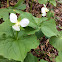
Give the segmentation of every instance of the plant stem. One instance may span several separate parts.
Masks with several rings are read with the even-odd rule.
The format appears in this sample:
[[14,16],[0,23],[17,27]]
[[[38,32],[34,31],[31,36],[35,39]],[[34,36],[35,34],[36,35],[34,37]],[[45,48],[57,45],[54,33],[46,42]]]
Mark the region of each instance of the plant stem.
[[14,32],[11,26],[11,30],[13,38],[15,38]]
[[18,31],[16,31],[16,40],[18,40]]
[[9,0],[7,0],[7,7],[9,7]]
[[33,4],[34,0],[32,0],[32,1],[30,9],[32,11]]

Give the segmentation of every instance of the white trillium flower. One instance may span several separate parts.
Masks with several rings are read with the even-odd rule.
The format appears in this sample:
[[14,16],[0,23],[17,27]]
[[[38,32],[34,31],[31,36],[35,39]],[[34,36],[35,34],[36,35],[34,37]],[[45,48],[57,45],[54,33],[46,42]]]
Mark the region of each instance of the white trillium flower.
[[26,18],[25,18],[20,21],[17,20],[17,15],[13,13],[11,13],[10,16],[10,20],[13,24],[14,23],[16,24],[11,27],[16,31],[20,31],[20,25],[21,27],[25,27],[29,24],[29,20]]
[[50,11],[46,8],[45,4],[44,7],[41,8],[42,16],[46,16],[46,12]]

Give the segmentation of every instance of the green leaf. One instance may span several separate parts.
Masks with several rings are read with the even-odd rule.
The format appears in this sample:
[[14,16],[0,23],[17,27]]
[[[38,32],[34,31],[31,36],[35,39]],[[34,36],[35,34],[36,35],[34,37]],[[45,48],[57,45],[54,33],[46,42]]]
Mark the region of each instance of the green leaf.
[[44,35],[40,29],[39,31],[38,31],[35,33],[38,39],[39,39],[44,36]]
[[6,8],[4,9],[0,9],[0,18],[3,18],[3,20],[7,20],[8,18],[9,13],[7,9]]
[[[41,18],[37,18],[33,16],[33,18],[36,24],[39,25],[40,21]],[[41,22],[42,22],[42,21],[41,20]]]
[[18,19],[18,21],[21,21],[21,16],[19,16]]
[[20,9],[22,10],[26,9],[26,5],[22,3],[25,1],[23,0],[19,0],[15,6],[13,7],[16,9]]
[[14,60],[7,60],[9,59],[2,57],[4,56],[0,56],[0,62],[17,62]]
[[39,0],[37,1],[41,4],[46,4],[47,2],[47,0]]
[[25,0],[19,0],[15,6],[13,7],[18,7],[20,4],[21,3]]
[[58,51],[62,51],[62,36],[58,37],[51,37],[50,40],[50,44],[52,45],[56,48],[57,48]]
[[31,34],[35,34],[35,32],[39,31],[35,29],[34,29],[31,27],[26,27],[24,31],[26,35],[27,34],[30,35]]
[[9,16],[9,13],[12,12],[12,9],[3,8],[5,9],[0,9],[0,18],[3,18],[4,21],[8,20]]
[[58,56],[56,58],[56,62],[62,62],[62,52],[59,52]]
[[0,62],[17,62],[13,60],[4,59],[0,59]]
[[40,19],[40,23],[41,23],[48,20],[48,18],[47,17],[43,17]]
[[0,62],[11,62],[6,59],[0,59]]
[[26,58],[25,58],[24,62],[38,62],[38,61],[37,57],[33,56],[33,54],[29,53],[28,53]]
[[11,25],[10,27],[11,22],[8,20],[6,21],[1,24],[0,25],[0,37],[2,34],[6,34],[11,36],[12,35],[11,32],[12,34]]
[[58,30],[57,32],[56,25],[54,19],[50,19],[49,21],[46,21],[41,24],[41,30],[47,37],[56,36],[58,35]]
[[56,1],[54,0],[50,0],[50,3],[55,6],[56,6]]
[[18,35],[18,37],[23,36],[35,34],[38,30],[36,30],[31,27],[27,27],[25,28],[23,29],[25,30],[21,30]]
[[48,13],[47,11],[47,18],[51,19],[51,17],[54,17],[54,12],[49,11]]
[[20,61],[23,61],[25,58],[27,54],[27,52],[28,52],[32,49],[36,48],[39,44],[39,43],[35,35],[31,35],[27,36],[24,36],[23,38],[23,36],[18,39],[20,40],[16,40],[10,37],[7,37],[5,40],[0,38],[0,55],[4,56],[5,58],[12,59]]
[[17,7],[14,8],[17,9],[23,10],[26,9],[26,5],[22,3]]
[[49,62],[42,59],[38,62]]
[[47,20],[49,19],[46,17],[39,18],[33,17],[33,18],[35,21],[37,25],[38,25]]

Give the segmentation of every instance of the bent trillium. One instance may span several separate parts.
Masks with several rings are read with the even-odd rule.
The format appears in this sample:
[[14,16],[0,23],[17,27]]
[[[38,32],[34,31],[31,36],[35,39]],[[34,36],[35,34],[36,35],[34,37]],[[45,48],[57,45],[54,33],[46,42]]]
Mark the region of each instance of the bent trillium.
[[42,16],[46,16],[46,12],[50,11],[49,10],[49,8],[48,10],[44,4],[44,8],[43,6],[41,9]]
[[24,18],[20,21],[17,20],[17,15],[13,13],[11,13],[10,16],[10,20],[13,24],[14,23],[16,24],[11,27],[16,31],[20,31],[20,25],[21,27],[25,27],[29,24],[29,20],[26,18]]

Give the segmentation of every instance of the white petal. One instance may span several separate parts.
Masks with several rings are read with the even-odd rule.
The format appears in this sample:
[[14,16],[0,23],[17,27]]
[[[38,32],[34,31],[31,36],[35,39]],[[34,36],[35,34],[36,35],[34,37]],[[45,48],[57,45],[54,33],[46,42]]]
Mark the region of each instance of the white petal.
[[21,27],[25,27],[29,24],[29,20],[26,18],[25,18],[21,20],[20,23]]
[[45,7],[42,7],[41,10],[42,13],[45,13]]
[[16,31],[20,31],[20,26],[17,26],[16,24],[11,27]]
[[17,15],[13,13],[11,13],[10,16],[10,20],[12,23],[16,23],[17,21]]
[[42,16],[46,16],[46,13],[43,13]]

